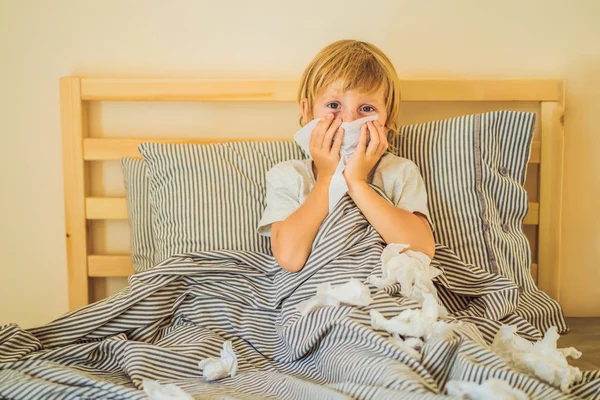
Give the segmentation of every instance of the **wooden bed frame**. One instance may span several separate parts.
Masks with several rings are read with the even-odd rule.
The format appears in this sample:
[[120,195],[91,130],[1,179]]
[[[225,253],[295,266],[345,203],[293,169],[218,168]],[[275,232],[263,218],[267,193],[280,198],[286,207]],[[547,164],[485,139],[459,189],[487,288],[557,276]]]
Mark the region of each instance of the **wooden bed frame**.
[[[119,197],[90,197],[90,161],[118,160],[123,157],[141,157],[137,150],[138,144],[145,141],[206,143],[227,140],[206,138],[196,139],[168,138],[164,139],[94,138],[88,136],[88,103],[95,101],[200,101],[295,102],[298,82],[293,80],[213,80],[191,79],[124,79],[65,77],[60,80],[61,115],[63,138],[63,157],[69,304],[71,311],[90,303],[90,278],[113,277],[127,277],[133,273],[130,256],[122,254],[92,254],[89,223],[93,220],[127,219],[126,199]],[[530,202],[525,225],[537,225],[537,254],[533,254],[532,274],[539,287],[559,301],[562,185],[563,171],[563,133],[564,83],[560,80],[402,80],[402,102],[534,102],[539,105],[537,123],[540,136],[532,144],[530,167],[539,167],[537,194],[538,202]]]

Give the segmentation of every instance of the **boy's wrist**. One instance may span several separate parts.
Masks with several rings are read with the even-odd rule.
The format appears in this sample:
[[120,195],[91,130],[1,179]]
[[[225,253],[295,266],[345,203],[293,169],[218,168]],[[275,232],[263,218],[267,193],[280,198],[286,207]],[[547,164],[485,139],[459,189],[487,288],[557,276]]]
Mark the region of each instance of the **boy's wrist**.
[[315,184],[318,185],[326,185],[327,187],[330,185],[332,178],[332,176],[323,175],[319,175],[316,180]]
[[348,192],[351,197],[355,194],[361,191],[363,191],[370,188],[366,180],[362,180],[361,179],[357,180],[347,180]]

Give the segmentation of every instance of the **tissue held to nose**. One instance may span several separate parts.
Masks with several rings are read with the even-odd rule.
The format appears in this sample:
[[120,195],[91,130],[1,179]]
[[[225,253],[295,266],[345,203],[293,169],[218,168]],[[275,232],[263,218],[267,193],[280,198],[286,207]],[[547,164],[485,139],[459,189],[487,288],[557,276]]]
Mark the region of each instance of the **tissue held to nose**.
[[[339,201],[348,192],[348,187],[343,176],[343,172],[349,159],[355,151],[360,137],[361,126],[367,122],[377,120],[379,115],[373,115],[350,122],[345,122],[340,125],[344,131],[344,135],[340,152],[340,161],[331,182],[329,190],[329,212],[331,212]],[[312,132],[321,118],[313,120],[295,133],[294,139],[303,150],[310,155],[310,137]]]

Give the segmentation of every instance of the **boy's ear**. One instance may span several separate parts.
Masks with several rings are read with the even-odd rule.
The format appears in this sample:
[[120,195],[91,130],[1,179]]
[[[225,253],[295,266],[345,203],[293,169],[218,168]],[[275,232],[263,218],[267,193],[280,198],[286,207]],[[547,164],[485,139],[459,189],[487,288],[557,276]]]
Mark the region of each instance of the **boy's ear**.
[[308,102],[307,98],[303,98],[301,101],[301,108],[303,123],[306,124],[309,122],[308,111]]
[[384,134],[386,135],[390,132],[391,128],[389,127],[387,123],[388,122],[387,119],[384,125],[383,124]]

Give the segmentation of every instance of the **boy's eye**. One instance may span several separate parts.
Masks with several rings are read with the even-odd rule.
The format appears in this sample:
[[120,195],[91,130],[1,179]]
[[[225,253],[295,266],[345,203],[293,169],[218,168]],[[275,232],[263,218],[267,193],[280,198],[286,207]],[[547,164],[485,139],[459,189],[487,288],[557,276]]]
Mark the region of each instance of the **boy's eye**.
[[[363,106],[362,108],[363,112],[372,112],[377,111],[371,106]],[[328,107],[336,110],[339,109],[339,104],[337,103],[328,103],[327,106]]]

